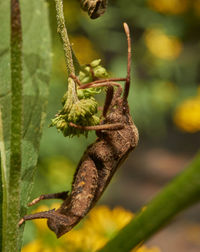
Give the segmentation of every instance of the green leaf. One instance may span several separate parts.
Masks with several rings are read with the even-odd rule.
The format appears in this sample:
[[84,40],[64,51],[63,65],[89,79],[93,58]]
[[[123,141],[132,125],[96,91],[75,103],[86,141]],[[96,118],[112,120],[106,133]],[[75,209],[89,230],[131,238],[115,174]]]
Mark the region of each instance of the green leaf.
[[173,217],[187,207],[191,206],[191,205],[200,201],[200,155],[199,153],[192,162],[185,171],[184,171],[171,182],[140,212],[136,215],[132,221],[119,232],[117,236],[107,243],[105,247],[99,250],[101,252],[108,252],[112,251],[119,252],[129,252],[130,250],[149,238],[162,227],[168,223]]
[[2,191],[3,195],[0,197],[3,198],[1,212],[2,222],[1,236],[2,252],[5,244],[3,240],[5,236],[6,232],[7,208],[8,184],[8,170],[6,170],[6,167],[9,168],[9,158],[10,154],[9,152],[10,148],[10,144],[9,140],[10,138],[11,106],[11,81],[10,60],[10,46],[9,48],[10,40],[10,5],[9,1],[0,1],[0,15],[1,29],[0,52],[0,139],[1,161],[1,171]]
[[26,207],[32,187],[32,183],[38,156],[39,145],[45,114],[47,100],[50,63],[50,33],[48,21],[48,12],[47,3],[42,0],[32,1],[20,0],[23,41],[22,46],[22,52],[20,46],[20,36],[18,31],[14,36],[10,46],[10,1],[0,1],[0,11],[1,33],[2,38],[0,42],[0,106],[1,112],[0,129],[1,159],[3,190],[3,235],[2,250],[10,252],[16,251],[20,251],[23,228],[19,229],[17,224],[20,218],[26,213],[27,207]]

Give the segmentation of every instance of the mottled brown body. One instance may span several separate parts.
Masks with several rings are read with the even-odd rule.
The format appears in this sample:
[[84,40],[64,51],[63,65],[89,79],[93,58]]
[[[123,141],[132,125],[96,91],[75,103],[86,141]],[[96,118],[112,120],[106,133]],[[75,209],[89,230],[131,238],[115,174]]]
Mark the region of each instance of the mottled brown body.
[[[117,169],[126,158],[131,151],[136,147],[139,137],[137,129],[130,116],[127,98],[129,89],[130,75],[130,39],[128,27],[125,23],[124,25],[128,40],[128,67],[125,87],[123,97],[122,96],[122,89],[120,85],[115,83],[117,88],[114,92],[113,83],[113,79],[95,81],[95,82],[86,85],[92,86],[107,85],[108,89],[106,100],[103,112],[104,120],[101,125],[98,126],[84,127],[88,129],[95,129],[98,137],[96,141],[88,147],[79,163],[75,173],[72,185],[72,191],[68,196],[66,192],[48,195],[43,195],[33,201],[30,205],[32,205],[43,199],[58,198],[65,200],[58,209],[25,216],[20,222],[21,225],[26,220],[41,218],[47,218],[49,228],[59,237],[72,229],[90,210],[98,200],[106,188]],[[84,126],[73,125],[82,129]],[[120,81],[125,79],[120,78]]]
[[[64,201],[60,208],[54,212],[56,213],[65,215],[69,222],[69,225],[65,225],[59,227],[59,231],[55,230],[55,225],[49,218],[48,225],[59,236],[67,232],[85,216],[98,200],[109,183],[113,175],[122,162],[123,162],[128,155],[136,146],[138,142],[138,132],[129,113],[128,103],[123,105],[122,97],[117,100],[117,107],[112,109],[109,112],[104,122],[110,124],[118,122],[123,123],[124,128],[117,130],[103,130],[98,132],[98,136],[99,136],[95,142],[87,148],[79,164],[75,174],[71,193],[68,199]],[[56,228],[61,224],[57,223]]]

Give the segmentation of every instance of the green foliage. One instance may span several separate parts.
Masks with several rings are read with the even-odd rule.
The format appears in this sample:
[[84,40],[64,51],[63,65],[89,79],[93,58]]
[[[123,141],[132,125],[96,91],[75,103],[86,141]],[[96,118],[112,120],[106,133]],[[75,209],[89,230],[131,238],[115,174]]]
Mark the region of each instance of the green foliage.
[[92,61],[90,64],[81,66],[81,68],[79,74],[79,79],[82,84],[86,84],[87,83],[92,82],[94,77],[98,79],[103,79],[107,77],[108,77],[108,75],[107,70],[103,67],[101,65],[101,59],[99,59]]
[[[21,241],[23,228],[19,230],[17,225],[20,218],[26,213],[27,205],[32,186],[33,177],[37,161],[40,138],[45,115],[46,102],[48,91],[48,86],[50,62],[50,38],[47,9],[47,4],[42,0],[30,2],[20,0],[23,41],[22,47],[23,49],[23,56],[20,45],[21,42],[19,37],[15,40],[11,40],[11,44],[9,47],[10,41],[10,14],[10,1],[0,1],[0,20],[2,25],[1,34],[2,38],[0,44],[0,79],[1,115],[0,125],[1,155],[1,170],[3,185],[3,234],[2,251],[19,251],[21,246]],[[23,68],[23,77],[21,70]],[[10,54],[12,51],[12,58]]]

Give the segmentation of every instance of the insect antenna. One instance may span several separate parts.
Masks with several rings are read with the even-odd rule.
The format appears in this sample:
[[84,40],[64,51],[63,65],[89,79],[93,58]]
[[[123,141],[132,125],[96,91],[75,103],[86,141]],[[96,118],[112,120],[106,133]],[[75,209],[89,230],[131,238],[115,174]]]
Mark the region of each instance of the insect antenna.
[[127,74],[125,86],[124,90],[123,99],[125,101],[126,101],[129,93],[130,83],[130,79],[131,63],[131,44],[130,31],[128,26],[127,23],[123,23],[124,28],[127,39],[128,46],[128,50],[127,65]]

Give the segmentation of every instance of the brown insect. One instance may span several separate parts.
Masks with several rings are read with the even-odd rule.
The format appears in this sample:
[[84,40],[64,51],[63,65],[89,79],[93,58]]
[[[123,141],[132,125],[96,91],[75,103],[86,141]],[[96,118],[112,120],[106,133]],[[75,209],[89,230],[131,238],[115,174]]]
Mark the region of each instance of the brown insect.
[[[95,130],[98,137],[95,142],[88,147],[79,163],[74,176],[71,193],[65,192],[52,194],[42,195],[31,202],[28,206],[32,206],[41,200],[55,198],[64,200],[62,204],[57,210],[53,209],[48,211],[40,212],[24,216],[19,223],[20,226],[24,221],[41,218],[46,218],[47,220],[48,227],[59,237],[63,235],[69,231],[86,215],[99,199],[102,194],[109,183],[116,170],[127,157],[130,152],[135,148],[138,142],[138,131],[130,116],[128,103],[127,99],[129,91],[130,83],[131,51],[131,47],[130,34],[128,26],[125,22],[124,27],[128,42],[128,53],[127,74],[126,78],[112,78],[103,80],[99,80],[79,86],[79,88],[97,87],[102,86],[107,86],[107,93],[103,113],[104,119],[101,125],[93,126],[82,126],[71,124],[71,126],[87,130]],[[120,84],[115,81],[125,81],[124,93]],[[77,77],[71,76],[73,78],[77,81]],[[115,85],[117,88],[113,89]]]

